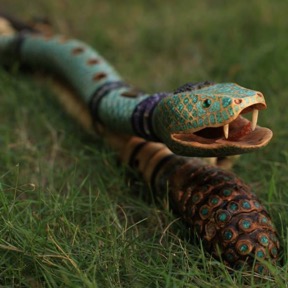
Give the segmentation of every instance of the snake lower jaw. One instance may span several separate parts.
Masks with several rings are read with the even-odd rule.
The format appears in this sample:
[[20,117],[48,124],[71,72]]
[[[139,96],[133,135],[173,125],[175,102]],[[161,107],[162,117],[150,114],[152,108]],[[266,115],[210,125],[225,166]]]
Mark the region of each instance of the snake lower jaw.
[[272,131],[268,128],[257,126],[252,132],[251,122],[243,117],[239,116],[229,124],[229,136],[227,140],[223,132],[223,126],[215,128],[206,128],[193,133],[175,133],[171,134],[172,146],[170,148],[174,153],[189,156],[211,157],[215,156],[226,156],[246,153],[255,150],[257,150],[267,145],[271,139],[273,135]]

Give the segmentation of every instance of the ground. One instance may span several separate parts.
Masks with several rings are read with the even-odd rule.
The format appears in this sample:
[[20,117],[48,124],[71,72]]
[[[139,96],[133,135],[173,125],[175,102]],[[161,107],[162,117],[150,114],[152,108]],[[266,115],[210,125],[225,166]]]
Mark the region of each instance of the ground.
[[288,132],[286,107],[288,90],[286,78],[288,70],[287,1],[260,0],[242,1],[148,1],[84,0],[80,1],[38,0],[23,1],[1,0],[0,8],[20,18],[48,17],[59,32],[84,40],[93,46],[114,65],[126,80],[147,91],[169,91],[189,81],[237,82],[243,86],[264,92],[269,109],[260,113],[259,124],[269,127],[274,131],[273,141],[264,149],[249,155],[243,155],[233,170],[250,185],[268,209],[277,228],[283,249],[281,254],[282,264],[276,269],[271,269],[271,277],[253,277],[251,273],[230,275],[222,263],[213,259],[202,250],[201,243],[191,242],[185,228],[170,211],[164,199],[157,200],[147,196],[150,192],[137,180],[131,181],[124,169],[100,140],[88,134],[64,112],[49,88],[49,83],[38,82],[32,77],[22,75],[15,66],[10,73],[0,70],[0,158],[1,236],[0,243],[1,253],[0,285],[8,287],[223,287],[285,287],[287,283],[287,183],[288,162],[287,141]]

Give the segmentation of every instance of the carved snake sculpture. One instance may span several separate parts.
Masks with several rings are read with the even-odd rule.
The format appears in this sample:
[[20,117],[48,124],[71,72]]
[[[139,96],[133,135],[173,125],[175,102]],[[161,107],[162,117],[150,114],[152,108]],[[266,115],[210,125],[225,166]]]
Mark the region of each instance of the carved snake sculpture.
[[[257,126],[258,111],[266,108],[264,97],[260,92],[247,89],[232,83],[216,84],[208,81],[194,84],[187,83],[172,93],[161,92],[150,95],[137,90],[124,82],[115,70],[94,50],[78,40],[70,40],[62,36],[53,36],[41,33],[32,27],[1,14],[1,23],[4,28],[0,37],[0,62],[5,65],[18,61],[26,67],[44,70],[55,74],[68,83],[82,100],[61,94],[65,107],[69,101],[84,106],[84,112],[76,117],[85,117],[97,127],[97,131],[114,150],[118,151],[121,159],[139,172],[156,193],[163,194],[168,190],[170,201],[174,210],[196,233],[210,253],[217,258],[221,258],[227,265],[238,269],[247,264],[254,267],[255,271],[262,273],[266,268],[261,260],[277,261],[279,252],[279,242],[268,212],[260,203],[247,185],[232,173],[210,165],[198,158],[191,158],[186,156],[200,157],[224,157],[249,152],[265,146],[273,135],[269,129]],[[247,120],[242,115],[252,111],[252,121]]]

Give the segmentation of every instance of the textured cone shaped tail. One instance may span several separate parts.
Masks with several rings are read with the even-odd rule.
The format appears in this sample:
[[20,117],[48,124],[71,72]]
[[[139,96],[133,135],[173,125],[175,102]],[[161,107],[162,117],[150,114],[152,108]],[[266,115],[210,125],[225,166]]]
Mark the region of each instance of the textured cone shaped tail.
[[266,209],[262,206],[257,198],[245,184],[233,174],[214,167],[194,165],[192,161],[176,171],[171,177],[171,188],[172,200],[178,213],[181,214],[186,223],[195,230],[200,239],[202,239],[205,247],[215,258],[222,259],[226,264],[235,269],[239,269],[244,266],[254,267],[255,272],[264,273],[266,269],[261,260],[276,262],[278,258],[279,248],[279,243],[276,232],[269,215]]

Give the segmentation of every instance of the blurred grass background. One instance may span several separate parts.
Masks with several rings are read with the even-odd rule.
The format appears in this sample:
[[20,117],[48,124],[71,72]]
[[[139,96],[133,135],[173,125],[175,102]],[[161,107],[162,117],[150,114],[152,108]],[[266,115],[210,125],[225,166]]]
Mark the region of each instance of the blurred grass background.
[[31,0],[27,1],[1,0],[0,9],[23,19],[30,19],[36,16],[47,16],[59,32],[78,38],[91,44],[117,68],[127,81],[149,91],[165,91],[174,89],[185,82],[209,80],[220,82],[237,82],[243,86],[262,91],[266,97],[269,109],[260,113],[259,123],[272,129],[275,135],[271,144],[259,152],[242,156],[234,171],[250,184],[271,213],[281,239],[283,265],[273,272],[271,277],[254,277],[251,273],[230,275],[223,265],[204,253],[200,244],[189,241],[185,228],[171,213],[164,200],[159,204],[144,201],[142,185],[138,183],[138,191],[134,191],[125,177],[124,168],[118,165],[112,152],[91,136],[82,131],[81,127],[65,114],[47,85],[35,82],[33,78],[16,73],[9,74],[0,70],[0,186],[1,208],[0,227],[1,231],[0,248],[0,286],[9,287],[246,287],[285,287],[287,283],[287,225],[288,221],[287,170],[288,157],[287,144],[288,128],[287,117],[288,9],[288,2],[283,0],[253,0],[249,1],[207,0],[157,1],[75,0]]

